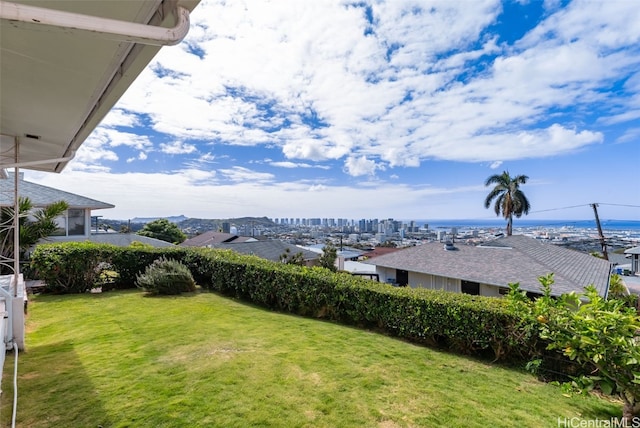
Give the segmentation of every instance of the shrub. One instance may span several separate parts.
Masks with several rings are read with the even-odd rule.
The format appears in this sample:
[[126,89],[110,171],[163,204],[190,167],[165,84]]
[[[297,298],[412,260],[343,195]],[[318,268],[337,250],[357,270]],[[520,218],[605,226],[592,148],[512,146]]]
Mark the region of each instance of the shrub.
[[104,270],[109,268],[110,256],[115,247],[108,245],[98,245],[90,243],[71,242],[63,244],[46,244],[38,245],[31,256],[31,268],[37,277],[45,282],[45,292],[60,294],[75,293],[84,293],[100,285],[102,275]]
[[161,257],[148,266],[146,268],[144,273],[137,276],[136,281],[136,285],[150,294],[172,295],[186,292],[195,291],[195,282],[191,273],[187,267],[179,261],[168,259]]
[[548,342],[547,349],[558,351],[573,361],[595,369],[574,379],[573,385],[587,389],[597,386],[606,394],[617,394],[623,402],[623,420],[629,422],[640,417],[640,348],[638,344],[640,337],[640,317],[634,307],[630,308],[622,301],[614,299],[607,300],[601,297],[593,286],[587,286],[585,292],[565,294],[556,299],[551,297],[550,292],[554,280],[552,274],[540,278],[544,295],[533,302],[524,301],[515,286],[508,298],[516,303],[523,315],[535,321],[539,337]]
[[[69,251],[69,243],[55,244],[40,265],[48,267],[47,280],[55,281],[58,275],[85,259],[91,259],[98,253],[98,260],[109,266],[111,283],[102,283],[103,291],[139,286],[154,294],[166,294],[192,290],[194,280],[203,288],[252,302],[270,309],[306,316],[311,316],[372,329],[420,343],[437,344],[458,352],[488,356],[501,360],[530,359],[539,339],[537,334],[524,334],[520,316],[509,310],[503,299],[467,295],[436,290],[400,288],[319,267],[309,267],[275,262],[226,250],[174,247],[169,248],[117,247],[100,244],[84,244],[82,252]],[[166,263],[168,259],[185,266],[191,278],[185,290],[173,282],[175,278],[155,269],[149,273],[150,266]],[[83,285],[85,290],[95,284],[95,278],[87,278]]]

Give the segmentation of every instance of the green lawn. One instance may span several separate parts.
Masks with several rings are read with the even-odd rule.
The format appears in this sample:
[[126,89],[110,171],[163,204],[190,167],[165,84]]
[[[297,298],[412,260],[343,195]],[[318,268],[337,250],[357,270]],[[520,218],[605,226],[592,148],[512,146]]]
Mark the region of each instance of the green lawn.
[[[564,396],[558,387],[542,383],[529,374],[419,346],[366,331],[315,320],[271,312],[210,293],[195,293],[187,296],[150,298],[137,291],[67,296],[34,296],[30,302],[27,323],[27,350],[19,356],[19,395],[17,425],[23,427],[238,427],[261,426],[288,427],[558,427],[558,418],[607,419],[620,415],[620,405],[596,397]],[[7,427],[11,418],[13,355],[8,355],[2,385],[0,424]]]

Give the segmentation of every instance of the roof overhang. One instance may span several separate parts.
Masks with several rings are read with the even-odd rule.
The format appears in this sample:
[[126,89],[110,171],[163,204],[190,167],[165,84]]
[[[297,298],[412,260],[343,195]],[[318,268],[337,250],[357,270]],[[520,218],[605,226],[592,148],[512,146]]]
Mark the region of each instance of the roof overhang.
[[189,26],[189,12],[195,8],[200,0],[131,0],[125,1],[19,0],[12,2],[0,1],[0,145],[0,169],[15,167],[51,172],[61,172],[81,145],[163,46],[179,43],[186,34]]

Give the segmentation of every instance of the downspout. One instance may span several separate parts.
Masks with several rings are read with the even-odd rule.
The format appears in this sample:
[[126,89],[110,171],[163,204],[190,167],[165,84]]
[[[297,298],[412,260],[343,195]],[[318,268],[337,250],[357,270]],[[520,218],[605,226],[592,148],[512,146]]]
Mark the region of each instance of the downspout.
[[[14,272],[13,281],[13,293],[14,297],[18,297],[18,287],[20,270],[19,259],[20,255],[19,248],[20,250],[19,233],[19,218],[20,214],[19,209],[19,194],[18,190],[19,182],[19,168],[17,165],[14,170],[14,223],[13,225],[14,229],[14,253],[13,268]],[[18,160],[18,156],[19,144],[16,142],[14,151],[16,164]]]
[[175,27],[169,28],[93,16],[15,3],[0,1],[0,19],[10,20],[13,26],[38,25],[44,25],[68,32],[73,33],[77,31],[91,33],[99,37],[114,40],[160,46],[169,46],[178,44],[187,35],[190,25],[189,19],[190,13],[188,9],[177,5],[177,1],[168,2],[172,7],[177,20]]

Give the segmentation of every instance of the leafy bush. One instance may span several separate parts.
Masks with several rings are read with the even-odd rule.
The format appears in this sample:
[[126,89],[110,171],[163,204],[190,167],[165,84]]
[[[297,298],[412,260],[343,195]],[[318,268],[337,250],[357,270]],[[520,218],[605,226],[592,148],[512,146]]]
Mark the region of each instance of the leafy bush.
[[109,261],[115,247],[108,245],[97,245],[90,243],[71,242],[63,244],[46,244],[38,245],[31,256],[31,268],[37,278],[45,282],[45,292],[60,294],[75,293],[83,293],[101,285],[101,278],[104,270],[110,268]]
[[631,308],[623,301],[615,299],[603,299],[593,286],[588,286],[585,293],[579,294],[574,292],[563,295],[556,299],[551,297],[550,292],[553,282],[553,274],[539,278],[544,295],[534,301],[525,301],[515,286],[507,298],[518,306],[523,316],[536,320],[535,327],[541,339],[548,341],[547,349],[557,351],[572,360],[594,369],[587,374],[576,376],[572,384],[576,387],[587,390],[597,386],[604,394],[617,394],[623,402],[623,417],[625,421],[636,420],[640,414],[640,348],[638,344],[640,337],[640,318],[635,308]]
[[[46,281],[54,282],[59,272],[68,270],[83,259],[92,259],[94,253],[101,255],[96,259],[111,267],[113,283],[103,284],[103,291],[138,286],[146,288],[146,281],[150,281],[148,291],[154,293],[179,292],[162,271],[149,278],[147,271],[159,259],[179,262],[186,267],[193,279],[204,288],[245,300],[275,310],[306,316],[311,316],[372,329],[420,343],[436,344],[461,353],[485,355],[504,360],[529,359],[536,348],[537,335],[528,334],[518,314],[511,312],[503,299],[453,293],[437,290],[400,288],[319,267],[309,267],[275,262],[226,250],[174,247],[169,248],[117,247],[100,244],[83,244],[83,252],[69,251],[69,243],[51,245],[57,250],[46,251],[51,258],[39,265],[47,267]],[[90,289],[95,283],[96,278],[85,278],[84,290]]]
[[172,295],[187,292],[195,291],[196,285],[192,275],[188,268],[180,262],[162,257],[156,260],[146,268],[144,273],[137,276],[136,285],[150,294]]

